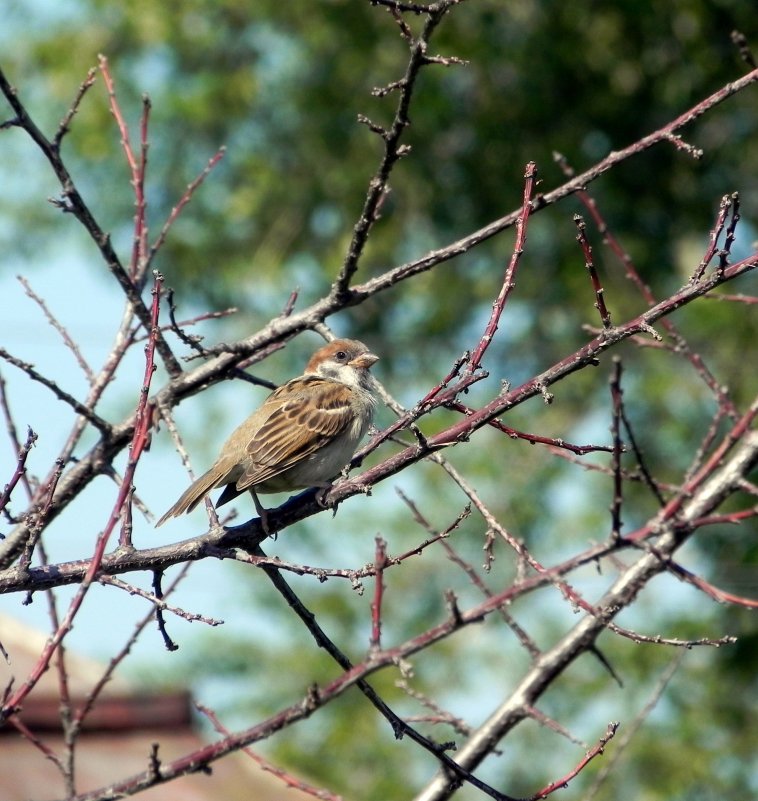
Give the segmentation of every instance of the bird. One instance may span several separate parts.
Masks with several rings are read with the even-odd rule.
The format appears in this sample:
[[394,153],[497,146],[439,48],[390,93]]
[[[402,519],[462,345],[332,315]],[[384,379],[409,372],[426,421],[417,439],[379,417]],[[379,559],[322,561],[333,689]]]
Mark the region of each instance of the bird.
[[369,429],[376,405],[373,378],[368,371],[379,359],[360,340],[336,339],[318,349],[308,361],[303,374],[287,382],[271,393],[259,408],[237,427],[222,446],[219,456],[208,471],[195,480],[157,522],[156,528],[171,518],[192,511],[213,488],[224,487],[215,507],[220,506],[249,490],[265,531],[269,535],[267,516],[257,497],[258,493],[273,493],[316,487],[326,490],[352,458],[359,443]]

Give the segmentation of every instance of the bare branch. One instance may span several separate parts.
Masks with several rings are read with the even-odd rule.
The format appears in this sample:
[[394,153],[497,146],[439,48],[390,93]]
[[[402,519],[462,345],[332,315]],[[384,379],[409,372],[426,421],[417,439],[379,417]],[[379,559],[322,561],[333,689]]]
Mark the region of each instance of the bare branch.
[[[0,70],[0,90],[6,98],[16,115],[13,124],[24,129],[48,160],[62,187],[63,199],[59,205],[63,210],[71,212],[80,221],[99,249],[107,265],[118,282],[140,321],[147,330],[150,325],[150,316],[137,287],[125,271],[110,241],[110,236],[101,229],[76,187],[70,174],[65,166],[55,145],[47,139],[30,117],[17,92],[11,85],[2,70]],[[158,337],[157,346],[169,374],[176,375],[181,372],[179,365],[162,336]]]

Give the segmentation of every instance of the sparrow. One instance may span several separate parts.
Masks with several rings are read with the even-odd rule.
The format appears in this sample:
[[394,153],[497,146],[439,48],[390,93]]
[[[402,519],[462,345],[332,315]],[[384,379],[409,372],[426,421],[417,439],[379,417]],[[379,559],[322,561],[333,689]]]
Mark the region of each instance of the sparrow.
[[220,506],[249,490],[265,530],[269,534],[265,510],[260,504],[257,494],[281,492],[312,487],[329,488],[333,480],[349,462],[370,425],[376,403],[372,390],[373,380],[368,369],[379,359],[362,342],[338,338],[317,350],[308,362],[302,375],[287,382],[270,394],[259,408],[234,430],[222,447],[219,456],[209,470],[192,483],[171,508],[161,517],[156,526],[193,509],[214,488],[224,486],[216,506]]

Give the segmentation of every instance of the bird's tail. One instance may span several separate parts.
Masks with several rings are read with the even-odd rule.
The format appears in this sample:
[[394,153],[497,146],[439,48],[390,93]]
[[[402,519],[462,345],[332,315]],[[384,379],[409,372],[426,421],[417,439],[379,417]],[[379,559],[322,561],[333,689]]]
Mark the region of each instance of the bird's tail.
[[156,524],[156,528],[160,526],[164,523],[171,517],[178,517],[183,513],[192,511],[195,507],[209,492],[212,489],[219,484],[222,475],[217,468],[212,468],[194,481],[169,510],[160,518]]

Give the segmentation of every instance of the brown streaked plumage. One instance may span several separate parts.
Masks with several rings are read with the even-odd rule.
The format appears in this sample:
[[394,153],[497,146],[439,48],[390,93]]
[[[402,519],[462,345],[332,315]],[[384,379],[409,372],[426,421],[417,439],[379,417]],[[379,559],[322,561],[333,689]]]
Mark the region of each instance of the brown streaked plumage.
[[265,523],[265,512],[258,502],[257,493],[279,492],[316,486],[326,487],[349,462],[370,424],[375,406],[368,369],[379,359],[357,340],[338,339],[320,348],[308,362],[304,374],[279,387],[228,438],[211,468],[194,482],[155,525],[160,526],[169,518],[192,510],[214,487],[225,487],[216,505],[221,505],[249,490]]

